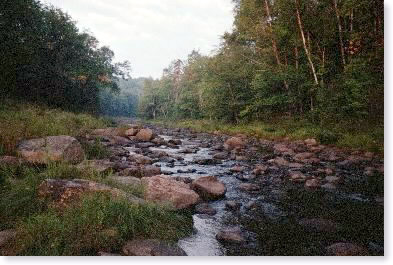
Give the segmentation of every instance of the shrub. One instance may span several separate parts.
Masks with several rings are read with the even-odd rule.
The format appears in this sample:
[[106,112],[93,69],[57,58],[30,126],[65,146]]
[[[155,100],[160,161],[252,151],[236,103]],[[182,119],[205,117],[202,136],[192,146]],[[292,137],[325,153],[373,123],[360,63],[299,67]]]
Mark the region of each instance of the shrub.
[[317,134],[317,138],[321,144],[336,144],[339,139],[339,136],[335,133],[332,132],[328,130],[323,130],[318,133]]

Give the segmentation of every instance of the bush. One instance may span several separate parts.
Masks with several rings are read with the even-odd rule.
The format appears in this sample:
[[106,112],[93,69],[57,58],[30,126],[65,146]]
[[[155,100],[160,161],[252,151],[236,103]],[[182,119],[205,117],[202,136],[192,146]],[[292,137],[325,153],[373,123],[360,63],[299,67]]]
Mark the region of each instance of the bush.
[[98,251],[119,251],[123,243],[127,240],[140,237],[147,238],[154,238],[168,240],[177,240],[190,234],[192,230],[192,218],[190,214],[172,212],[164,208],[154,205],[134,205],[125,200],[115,199],[103,194],[85,196],[79,206],[65,209],[63,213],[59,214],[53,211],[32,216],[19,226],[19,235],[12,247],[18,255],[96,255]]
[[335,144],[338,142],[339,138],[339,136],[335,133],[332,132],[328,130],[322,130],[317,134],[317,138],[321,144]]

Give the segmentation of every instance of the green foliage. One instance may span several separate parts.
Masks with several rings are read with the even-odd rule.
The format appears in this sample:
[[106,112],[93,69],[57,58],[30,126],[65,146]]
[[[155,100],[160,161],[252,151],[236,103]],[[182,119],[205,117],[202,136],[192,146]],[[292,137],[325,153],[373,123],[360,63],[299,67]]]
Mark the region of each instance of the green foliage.
[[[204,119],[241,124],[245,122],[262,121],[271,122],[272,118],[280,119],[299,116],[306,119],[316,127],[334,128],[336,124],[348,123],[357,125],[355,130],[361,130],[366,125],[372,124],[377,129],[383,124],[383,5],[381,1],[338,1],[337,10],[332,2],[304,0],[293,1],[285,0],[269,1],[235,0],[235,17],[233,31],[223,35],[220,47],[210,56],[204,56],[193,50],[186,61],[176,60],[165,70],[161,79],[146,83],[142,94],[140,113],[144,118],[165,119]],[[332,142],[337,141],[331,136],[321,136],[323,141]],[[301,30],[304,34],[304,42],[300,35]]]
[[105,195],[98,195],[86,196],[78,206],[68,208],[60,215],[52,211],[32,216],[19,226],[19,235],[14,247],[18,255],[96,255],[98,251],[119,251],[123,243],[127,240],[139,237],[176,240],[191,233],[192,215],[176,213],[155,205],[134,205],[125,200],[111,198]]
[[52,6],[47,6],[36,0],[5,0],[0,3],[0,47],[3,52],[0,64],[0,96],[6,98],[22,99],[27,102],[41,103],[58,108],[76,111],[82,111],[97,112],[99,102],[98,95],[100,88],[109,87],[116,90],[117,86],[115,81],[119,77],[125,77],[129,69],[128,62],[114,64],[112,61],[114,54],[108,47],[99,47],[97,39],[85,32],[80,32],[75,23],[68,14]]
[[12,154],[16,146],[21,140],[26,139],[57,135],[64,135],[77,136],[86,134],[91,129],[107,127],[111,121],[101,118],[97,118],[87,114],[77,114],[56,109],[50,109],[29,104],[20,104],[14,101],[2,101],[0,104],[0,152],[7,154]]
[[323,130],[317,134],[317,138],[320,143],[323,144],[336,144],[339,138],[339,136],[335,133],[332,132],[328,130]]
[[37,192],[37,188],[44,178],[45,177],[39,174],[39,169],[23,167],[19,167],[15,168],[11,167],[0,167],[0,179],[2,180],[0,184],[0,198],[1,196],[0,205],[0,230],[14,227],[18,221],[33,214],[41,212],[46,209],[46,204],[42,201],[38,199]]
[[94,142],[95,143],[84,142],[83,141],[82,146],[85,152],[86,158],[90,160],[95,159],[104,159],[109,157],[110,156],[110,152],[107,148],[107,147],[102,144],[100,140],[101,139],[96,138]]

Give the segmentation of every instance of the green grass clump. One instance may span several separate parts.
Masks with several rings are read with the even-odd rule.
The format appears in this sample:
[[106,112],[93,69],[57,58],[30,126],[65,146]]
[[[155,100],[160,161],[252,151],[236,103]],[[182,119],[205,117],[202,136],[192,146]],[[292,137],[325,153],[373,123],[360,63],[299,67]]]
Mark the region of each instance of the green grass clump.
[[46,179],[85,179],[100,182],[104,182],[108,174],[99,173],[91,169],[81,170],[71,165],[60,163],[53,163],[44,168],[33,168],[25,166],[13,167],[0,167],[0,229],[12,228],[17,223],[15,222],[34,214],[39,213],[46,209],[46,202],[45,202],[38,198],[37,190],[39,185]]
[[36,168],[18,167],[20,168],[0,167],[0,178],[2,182],[0,186],[0,230],[11,228],[15,226],[17,221],[27,217],[33,214],[41,212],[46,209],[46,203],[38,199],[37,188],[41,184],[45,177],[40,174],[40,169]]
[[103,118],[98,118],[88,114],[78,114],[55,109],[51,109],[29,104],[18,104],[14,102],[0,102],[0,155],[5,154],[13,154],[16,146],[22,139],[38,138],[47,136],[62,135],[78,136],[83,135],[91,129],[107,127],[111,122]]
[[155,238],[169,240],[177,240],[190,234],[192,227],[192,219],[190,214],[183,214],[172,212],[156,205],[134,205],[125,200],[115,199],[103,194],[97,194],[84,197],[79,206],[68,208],[61,214],[51,211],[41,214],[33,215],[18,226],[19,236],[12,247],[18,255],[96,255],[98,251],[119,251],[126,240],[137,238]]
[[95,139],[94,143],[84,142],[83,141],[82,146],[85,152],[86,158],[90,160],[91,159],[104,159],[109,157],[110,155],[110,151],[101,143],[99,139]]

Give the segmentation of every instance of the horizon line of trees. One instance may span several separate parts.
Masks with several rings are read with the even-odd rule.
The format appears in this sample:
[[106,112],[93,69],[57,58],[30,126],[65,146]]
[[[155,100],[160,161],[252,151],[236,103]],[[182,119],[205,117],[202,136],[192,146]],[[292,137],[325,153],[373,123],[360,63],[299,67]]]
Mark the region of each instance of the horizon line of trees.
[[146,80],[139,106],[140,115],[146,118],[183,119],[188,118],[199,119],[203,118],[224,120],[230,122],[238,122],[288,116],[305,117],[316,123],[334,123],[345,120],[360,124],[366,121],[375,124],[383,124],[384,88],[384,17],[382,0],[233,0],[235,19],[232,32],[228,32],[223,35],[220,47],[212,56],[205,56],[193,50],[186,60],[174,60],[164,72],[159,80]]

